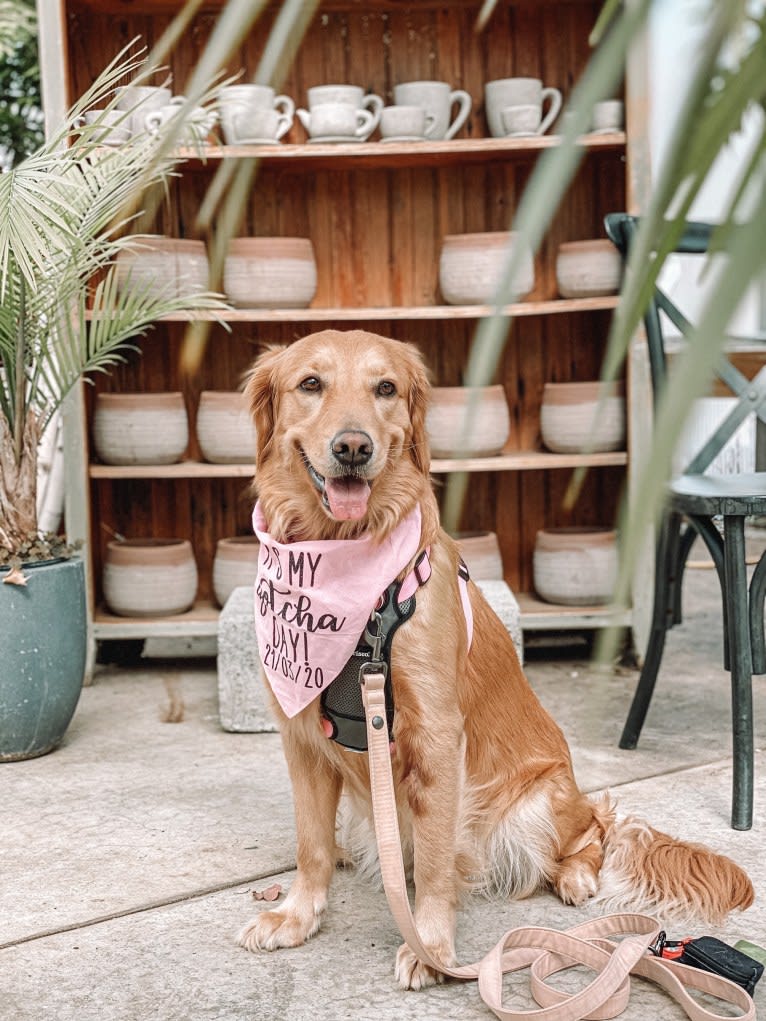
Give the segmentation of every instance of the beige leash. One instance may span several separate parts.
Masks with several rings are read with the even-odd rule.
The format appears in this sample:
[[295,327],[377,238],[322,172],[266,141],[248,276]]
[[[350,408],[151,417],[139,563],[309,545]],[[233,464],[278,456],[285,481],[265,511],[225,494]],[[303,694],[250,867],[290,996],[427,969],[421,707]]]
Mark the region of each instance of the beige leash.
[[[731,1021],[731,1014],[719,1015],[705,1008],[689,994],[689,988],[713,996],[741,1010],[741,1021],[756,1019],[754,1003],[746,990],[723,977],[652,955],[647,949],[657,938],[660,927],[651,917],[631,913],[615,914],[588,921],[563,932],[540,927],[521,927],[510,930],[483,959],[473,964],[448,968],[433,958],[421,942],[410,907],[402,857],[391,766],[384,691],[385,677],[369,665],[363,671],[362,693],[366,719],[373,812],[383,883],[389,906],[403,938],[418,958],[439,972],[458,979],[477,979],[481,998],[501,1021],[606,1021],[622,1012],[628,1003],[631,973],[648,979],[662,986],[680,1005],[692,1021]],[[530,990],[540,1009],[521,1012],[502,1007],[502,975],[530,967]],[[596,977],[584,988],[571,996],[546,984],[548,976],[581,963],[596,972]],[[618,943],[612,937],[623,936]]]

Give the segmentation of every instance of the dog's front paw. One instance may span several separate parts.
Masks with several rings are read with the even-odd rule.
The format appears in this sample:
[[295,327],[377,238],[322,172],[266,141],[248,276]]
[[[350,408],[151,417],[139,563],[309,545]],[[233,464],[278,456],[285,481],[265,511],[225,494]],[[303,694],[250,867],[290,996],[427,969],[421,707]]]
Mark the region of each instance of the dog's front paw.
[[262,912],[249,922],[240,933],[237,941],[239,945],[252,952],[259,950],[270,951],[282,948],[299,946],[319,931],[321,918],[319,914],[312,913],[309,918],[294,911],[282,909]]
[[400,986],[405,989],[419,990],[443,982],[445,977],[442,973],[421,962],[405,942],[398,949],[395,970],[395,977]]

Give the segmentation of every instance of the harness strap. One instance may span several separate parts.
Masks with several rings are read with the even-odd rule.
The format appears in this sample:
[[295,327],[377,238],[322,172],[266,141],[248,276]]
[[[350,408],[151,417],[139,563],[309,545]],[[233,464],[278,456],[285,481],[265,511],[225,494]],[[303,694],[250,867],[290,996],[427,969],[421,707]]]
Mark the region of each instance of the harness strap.
[[[720,976],[651,955],[648,951],[661,930],[656,920],[641,914],[621,913],[590,920],[563,932],[540,927],[521,927],[510,930],[480,962],[448,968],[435,959],[421,942],[409,903],[401,849],[385,714],[384,674],[369,672],[360,677],[366,722],[373,813],[383,883],[389,906],[405,942],[421,961],[443,974],[462,980],[477,979],[481,998],[501,1021],[606,1021],[622,1012],[628,1003],[631,973],[647,978],[664,988],[693,1021],[723,1021],[726,1016],[710,1012],[689,994],[688,988],[712,995],[742,1011],[738,1021],[755,1021],[754,1002],[743,988]],[[541,1009],[529,1011],[516,1011],[502,1006],[502,975],[529,967],[531,971],[531,992]],[[598,972],[590,984],[572,996],[547,985],[546,977],[580,963]],[[624,936],[619,943],[613,937]]]

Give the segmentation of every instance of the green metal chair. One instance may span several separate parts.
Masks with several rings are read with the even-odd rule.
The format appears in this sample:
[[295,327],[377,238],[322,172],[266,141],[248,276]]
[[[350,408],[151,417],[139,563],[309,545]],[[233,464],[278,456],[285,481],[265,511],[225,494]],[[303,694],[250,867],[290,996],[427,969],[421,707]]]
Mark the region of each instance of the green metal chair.
[[[682,578],[691,546],[697,535],[701,536],[713,559],[721,587],[724,636],[724,666],[731,676],[733,752],[732,828],[744,830],[752,827],[754,754],[753,741],[752,674],[766,673],[766,644],[764,640],[764,598],[766,594],[766,553],[760,558],[748,586],[744,527],[747,516],[766,514],[766,472],[729,475],[704,475],[706,469],[747,416],[754,412],[766,423],[766,366],[750,381],[723,355],[716,372],[740,401],[681,474],[668,482],[665,508],[657,533],[654,599],[651,631],[640,677],[619,743],[622,749],[635,749],[647,713],[661,663],[667,631],[681,621]],[[663,312],[685,338],[689,335],[691,324],[658,286],[644,316],[653,392],[656,399],[666,382],[667,372]],[[626,259],[638,226],[637,218],[618,212],[605,217],[607,234]],[[708,248],[713,228],[710,224],[689,223],[675,251],[703,255]]]

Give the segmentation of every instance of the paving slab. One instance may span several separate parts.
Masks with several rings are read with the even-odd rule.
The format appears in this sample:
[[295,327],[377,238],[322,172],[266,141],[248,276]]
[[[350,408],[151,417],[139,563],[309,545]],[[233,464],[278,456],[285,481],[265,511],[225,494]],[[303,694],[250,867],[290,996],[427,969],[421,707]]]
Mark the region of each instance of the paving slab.
[[[0,973],[0,1003],[13,1021],[36,1021],[43,1017],[82,1021],[118,1018],[122,1021],[221,1019],[229,1021],[324,1021],[406,1021],[410,1018],[431,1021],[487,1019],[492,1015],[479,999],[475,985],[452,982],[422,992],[403,992],[394,984],[393,963],[399,940],[382,892],[348,872],[339,872],[334,879],[330,907],[322,932],[302,948],[251,955],[235,946],[235,933],[258,909],[251,892],[277,880],[287,890],[295,874],[289,872],[264,880],[25,943],[3,950]],[[732,943],[741,937],[761,941],[766,933],[766,873],[761,854],[766,828],[762,823],[747,835],[727,830],[718,817],[715,791],[720,787],[722,767],[680,772],[667,779],[667,804],[658,806],[654,781],[639,781],[619,789],[622,807],[649,815],[652,821],[687,836],[703,838],[753,868],[760,896],[757,905],[713,933]],[[599,913],[593,906],[577,909],[564,906],[550,894],[543,893],[516,903],[470,898],[460,916],[457,951],[462,962],[479,958],[509,928],[528,924],[565,928]],[[635,979],[624,1021],[669,1020],[684,1017],[678,1007],[648,983]],[[506,1006],[530,1009],[526,976],[518,975],[506,980]],[[766,1008],[766,986],[757,989],[755,1000],[759,1013]],[[759,756],[759,777],[766,776],[765,756]],[[759,778],[759,792],[762,800],[766,784]]]
[[[59,927],[294,865],[294,834],[290,788],[278,734],[248,735],[224,734],[218,722],[214,669],[208,664],[171,671],[161,666],[129,671],[112,668],[98,672],[94,686],[84,689],[77,712],[62,746],[49,756],[3,765],[3,836],[0,852],[4,879],[0,917],[0,944],[32,932]],[[163,722],[170,711],[181,718],[177,723]]]

